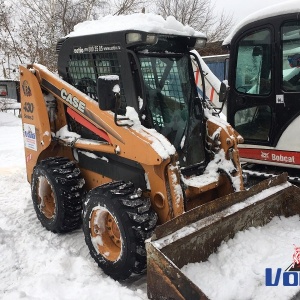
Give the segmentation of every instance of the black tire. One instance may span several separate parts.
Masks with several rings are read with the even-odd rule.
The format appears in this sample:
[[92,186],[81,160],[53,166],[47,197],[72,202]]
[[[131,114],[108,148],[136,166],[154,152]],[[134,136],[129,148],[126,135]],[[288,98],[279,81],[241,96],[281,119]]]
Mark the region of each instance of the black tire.
[[79,228],[82,223],[81,215],[82,211],[83,188],[84,182],[80,174],[80,170],[76,167],[75,163],[70,161],[66,158],[58,157],[48,158],[39,162],[39,164],[35,166],[32,177],[31,188],[33,204],[38,218],[43,226],[48,230],[57,233],[68,232],[73,230]]
[[135,190],[132,183],[114,182],[97,187],[89,192],[83,205],[83,227],[86,243],[90,251],[91,255],[106,274],[117,280],[126,280],[132,273],[139,274],[144,272],[146,268],[146,259],[145,240],[151,236],[156,225],[157,219],[156,213],[152,210],[149,198],[143,198],[140,191]]

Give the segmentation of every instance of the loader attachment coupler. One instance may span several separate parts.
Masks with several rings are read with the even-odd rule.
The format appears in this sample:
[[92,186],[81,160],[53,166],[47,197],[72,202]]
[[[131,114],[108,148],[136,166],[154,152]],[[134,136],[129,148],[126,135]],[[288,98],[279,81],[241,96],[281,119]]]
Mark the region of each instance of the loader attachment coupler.
[[300,189],[287,182],[287,174],[266,180],[246,191],[239,192],[222,197],[196,208],[156,228],[151,240],[146,241],[147,259],[147,278],[148,298],[153,299],[209,299],[200,289],[179,270],[188,263],[192,263],[206,261],[211,254],[216,251],[223,241],[227,241],[240,231],[253,227],[262,226],[269,222],[273,217],[282,215],[288,217],[293,215],[300,214]]

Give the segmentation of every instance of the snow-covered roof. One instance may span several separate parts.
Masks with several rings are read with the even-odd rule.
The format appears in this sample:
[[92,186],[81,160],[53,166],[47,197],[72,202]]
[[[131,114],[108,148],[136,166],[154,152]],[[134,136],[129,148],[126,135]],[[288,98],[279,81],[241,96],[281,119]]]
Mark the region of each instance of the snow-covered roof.
[[137,14],[115,16],[109,15],[102,18],[98,20],[90,21],[86,21],[78,24],[74,26],[74,31],[69,34],[68,37],[87,35],[102,33],[113,32],[125,30],[137,30],[155,33],[189,36],[206,37],[205,34],[195,30],[191,27],[187,25],[184,25],[178,21],[172,16],[168,16],[165,20],[162,16],[151,13],[135,13]]
[[292,13],[300,12],[300,1],[298,0],[291,0],[289,1],[284,1],[281,3],[270,6],[248,15],[248,16],[238,23],[231,32],[225,39],[223,42],[223,45],[227,45],[230,44],[233,37],[237,32],[239,30],[244,26],[255,21],[262,19],[279,15],[282,15]]

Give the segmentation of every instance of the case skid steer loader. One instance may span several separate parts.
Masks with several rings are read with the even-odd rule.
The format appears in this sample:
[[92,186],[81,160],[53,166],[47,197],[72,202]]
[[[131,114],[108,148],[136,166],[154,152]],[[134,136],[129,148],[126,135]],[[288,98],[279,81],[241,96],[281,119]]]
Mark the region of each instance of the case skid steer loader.
[[[82,223],[86,242],[92,256],[105,273],[117,280],[124,280],[132,274],[142,273],[148,264],[148,294],[150,298],[199,299],[205,297],[177,268],[175,259],[184,257],[184,262],[205,259],[221,242],[235,232],[252,224],[264,223],[273,215],[284,211],[283,207],[287,207],[287,214],[297,213],[297,192],[289,193],[287,185],[280,185],[280,195],[271,193],[269,199],[261,199],[260,206],[249,203],[250,208],[254,207],[259,210],[248,212],[249,208],[230,214],[222,214],[229,206],[269,187],[269,182],[245,193],[237,148],[242,139],[228,124],[211,114],[204,99],[198,96],[191,57],[197,61],[197,56],[189,51],[205,43],[205,37],[185,34],[175,34],[136,30],[123,30],[114,32],[71,36],[59,41],[57,46],[59,77],[39,64],[20,66],[23,129],[24,133],[27,177],[31,185],[33,204],[41,224],[51,232],[66,232],[80,227]],[[166,240],[161,247],[155,241],[198,221],[204,221],[189,234],[185,233],[183,238]],[[287,182],[284,176],[276,180],[273,185]],[[162,255],[165,246],[169,251]],[[205,222],[210,216],[214,218],[209,222]]]

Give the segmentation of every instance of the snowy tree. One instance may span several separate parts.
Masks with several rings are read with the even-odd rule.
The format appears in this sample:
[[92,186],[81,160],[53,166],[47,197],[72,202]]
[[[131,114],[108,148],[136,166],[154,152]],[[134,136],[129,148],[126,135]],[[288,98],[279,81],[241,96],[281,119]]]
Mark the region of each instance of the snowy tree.
[[151,12],[155,12],[165,17],[172,14],[176,19],[201,31],[206,33],[209,41],[217,41],[222,39],[228,32],[231,26],[232,17],[226,16],[223,12],[220,17],[214,14],[214,7],[210,0],[156,0],[151,4],[143,0],[87,0],[83,2],[80,0],[9,0],[11,1],[0,0],[0,77],[14,78],[14,70],[18,70],[18,64],[39,63],[48,67],[51,71],[55,71],[57,67],[56,45],[58,40],[71,32],[76,24],[86,20],[92,20],[108,14],[117,15],[144,11]]
[[108,14],[126,14],[141,11],[143,4],[143,0],[116,0],[112,2],[108,1],[94,0],[87,0],[83,2],[80,0],[12,0],[8,3],[7,1],[0,0],[0,37],[3,42],[0,43],[0,76],[7,77],[13,77],[12,70],[17,70],[19,64],[28,63],[39,63],[47,66],[50,70],[55,71],[57,67],[56,45],[58,40],[72,31],[75,25],[86,20],[98,19],[100,16]]
[[14,24],[12,16],[15,14],[11,5],[6,5],[4,0],[0,0],[0,37],[1,41],[0,46],[0,77],[8,78],[12,77],[12,72],[16,66],[12,61],[21,61],[18,57],[17,47],[18,49],[18,42],[16,38],[18,30]]

